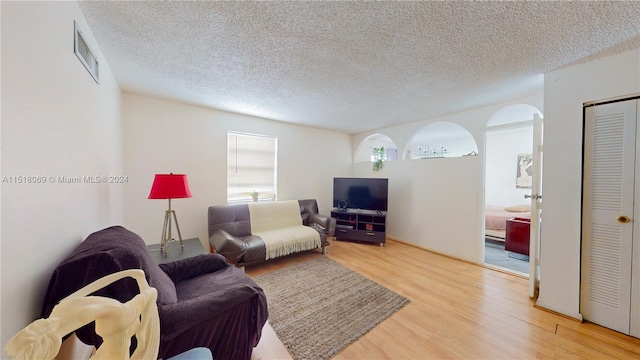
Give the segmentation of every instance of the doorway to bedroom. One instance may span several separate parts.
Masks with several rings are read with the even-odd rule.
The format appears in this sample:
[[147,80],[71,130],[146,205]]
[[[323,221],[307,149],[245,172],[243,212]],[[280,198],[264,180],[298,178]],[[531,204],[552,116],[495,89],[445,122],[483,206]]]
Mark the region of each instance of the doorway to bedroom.
[[514,105],[500,110],[489,120],[485,134],[485,207],[484,262],[485,266],[525,276],[529,275],[529,243],[531,210],[530,201],[524,197],[531,194],[533,154],[533,114],[540,114],[538,110],[529,105]]

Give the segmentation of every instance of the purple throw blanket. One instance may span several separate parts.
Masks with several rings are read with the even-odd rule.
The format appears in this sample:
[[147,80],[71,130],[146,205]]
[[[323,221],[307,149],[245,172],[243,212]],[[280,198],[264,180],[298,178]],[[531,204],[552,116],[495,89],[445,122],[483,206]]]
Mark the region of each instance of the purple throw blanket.
[[[222,256],[215,254],[201,255],[158,266],[150,257],[144,241],[136,234],[120,226],[114,226],[92,234],[56,267],[49,283],[42,310],[42,316],[47,317],[58,302],[68,295],[101,277],[125,269],[141,269],[145,272],[148,283],[158,290],[158,308],[160,317],[161,335],[159,357],[167,358],[195,347],[208,347],[213,353],[215,359],[249,359],[253,347],[257,345],[268,316],[266,297],[260,287],[249,277],[240,270],[230,265]],[[140,292],[133,279],[122,279],[98,291],[94,295],[110,297],[125,303]],[[84,343],[99,346],[102,340],[95,334],[94,325],[90,324],[77,331],[77,335]]]

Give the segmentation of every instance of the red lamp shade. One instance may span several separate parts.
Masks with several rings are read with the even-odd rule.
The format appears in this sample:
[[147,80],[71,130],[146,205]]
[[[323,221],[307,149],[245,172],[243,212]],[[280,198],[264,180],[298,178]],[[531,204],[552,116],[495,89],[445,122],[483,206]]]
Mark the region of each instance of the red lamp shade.
[[172,174],[156,174],[152,186],[148,199],[162,199],[185,198],[193,197],[192,196],[188,183],[186,174]]

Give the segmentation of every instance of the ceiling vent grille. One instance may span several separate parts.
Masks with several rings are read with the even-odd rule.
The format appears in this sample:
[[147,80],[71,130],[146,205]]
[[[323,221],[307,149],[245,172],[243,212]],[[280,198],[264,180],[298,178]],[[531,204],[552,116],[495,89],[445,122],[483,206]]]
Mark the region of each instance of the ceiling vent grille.
[[95,81],[99,84],[99,63],[93,52],[88,45],[76,21],[74,21],[74,51],[79,60],[81,61],[84,66],[91,75]]

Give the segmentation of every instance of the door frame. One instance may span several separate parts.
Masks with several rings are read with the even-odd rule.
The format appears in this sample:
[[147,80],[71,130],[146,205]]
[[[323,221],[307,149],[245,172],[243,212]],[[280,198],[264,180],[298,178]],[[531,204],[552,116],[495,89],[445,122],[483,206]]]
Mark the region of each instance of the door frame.
[[[640,244],[640,240],[633,238],[633,236],[640,236],[640,221],[633,221],[633,218],[640,216],[640,157],[636,154],[635,164],[634,204],[633,209],[632,247],[631,263],[632,263],[630,300],[630,319],[629,334],[640,339],[640,301],[634,301],[634,299],[640,299],[640,266],[633,266],[633,264],[640,264],[640,246],[633,246],[635,244]],[[636,111],[635,153],[640,155],[640,93],[628,95],[587,102],[583,103],[583,149],[586,144],[585,136],[586,110],[589,107],[633,100],[637,100]],[[583,255],[582,253],[583,249],[584,234],[581,230],[581,243],[580,266],[581,281],[579,303],[581,309],[583,302],[582,274],[584,270]],[[583,157],[582,194],[585,190],[584,181],[584,149],[583,151]],[[584,213],[581,216],[581,229],[584,225]],[[584,206],[584,198],[581,204],[582,209]]]
[[530,242],[529,273],[529,296],[532,298],[537,298],[539,286],[539,260],[541,237],[542,205],[542,196],[543,142],[543,130],[544,120],[538,114],[534,114],[533,123],[533,164],[532,185],[530,197],[531,205]]
[[[484,223],[484,211],[486,203],[485,191],[487,180],[486,172],[487,146],[487,133],[497,131],[526,127],[532,127],[533,144],[532,151],[535,149],[534,153],[539,152],[539,156],[541,157],[542,146],[536,146],[535,132],[536,130],[535,122],[537,118],[541,127],[543,119],[537,113],[533,113],[532,120],[521,121],[490,126],[485,127],[484,132],[484,146],[483,177],[482,218],[482,265],[494,269],[506,269],[489,264],[485,262],[485,256],[484,247],[486,239],[486,231]],[[529,274],[526,276],[529,280],[529,296],[533,297],[537,294],[537,290],[539,282],[538,272],[539,262],[537,258],[539,253],[539,244],[532,245],[530,240],[530,257]],[[542,182],[542,165],[540,161],[539,166],[539,181],[538,185],[541,186]],[[534,259],[531,255],[531,248],[536,247]],[[540,126],[539,140],[541,145],[542,139],[542,130]],[[531,268],[536,269],[535,276],[531,277]],[[517,276],[525,276],[518,272],[512,273]],[[511,273],[509,268],[505,271]],[[532,193],[534,188],[532,185]],[[532,214],[533,216],[533,207]],[[533,198],[532,203],[533,206]]]

